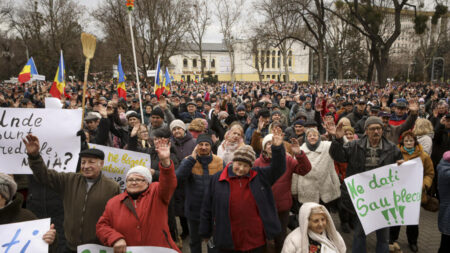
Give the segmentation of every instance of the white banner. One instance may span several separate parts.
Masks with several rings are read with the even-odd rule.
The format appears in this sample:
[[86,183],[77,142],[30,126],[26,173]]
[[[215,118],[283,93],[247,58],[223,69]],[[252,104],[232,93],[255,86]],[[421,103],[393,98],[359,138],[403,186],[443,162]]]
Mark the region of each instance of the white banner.
[[78,156],[80,151],[80,137],[75,135],[80,128],[81,116],[81,110],[41,109],[17,108],[0,108],[0,172],[11,174],[33,174],[28,165],[28,161],[25,146],[22,140],[29,132],[39,138],[40,146],[40,153],[48,168],[61,172],[75,172],[78,160]]
[[[132,247],[127,247],[126,250],[127,253],[150,253],[148,252],[155,253],[176,253],[178,252],[172,249],[160,247],[142,246],[140,247],[134,246]],[[113,253],[114,251],[112,247],[107,247],[99,245],[93,244],[84,244],[86,245],[81,245],[77,247],[77,253]]]
[[62,109],[63,105],[60,99],[53,97],[46,97],[45,100],[45,108],[48,109]]
[[366,234],[366,235],[378,229],[386,227],[404,225],[417,225],[419,221],[423,175],[423,166],[420,157],[406,162],[399,166],[396,164],[387,165],[376,169],[354,175],[345,179],[345,183],[354,206]]
[[45,233],[50,229],[50,218],[43,219],[30,221],[17,223],[13,223],[4,225],[0,225],[0,252],[19,252],[48,253],[48,245],[42,238]]
[[115,148],[94,144],[89,144],[90,148],[96,148],[103,151],[105,155],[104,165],[102,169],[102,173],[106,176],[113,179],[118,182],[122,191],[125,190],[126,184],[125,183],[127,171],[131,168],[140,165],[145,167],[150,168],[151,164],[150,159],[150,155],[145,153],[135,152],[127,150]]

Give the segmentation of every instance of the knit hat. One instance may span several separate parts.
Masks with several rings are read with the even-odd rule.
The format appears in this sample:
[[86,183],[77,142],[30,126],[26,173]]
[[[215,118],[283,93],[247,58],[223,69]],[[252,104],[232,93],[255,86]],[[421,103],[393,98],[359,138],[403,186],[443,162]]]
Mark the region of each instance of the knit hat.
[[273,135],[274,134],[270,134],[266,135],[263,139],[262,143],[262,147],[263,151],[265,148],[265,144],[266,146],[267,142],[272,141]]
[[236,109],[237,113],[239,111],[245,111],[245,106],[241,104],[242,105],[239,105]]
[[164,118],[164,114],[162,110],[160,109],[162,108],[157,107],[151,112],[151,116],[155,116],[153,115],[161,117],[163,120]]
[[127,119],[128,119],[132,117],[134,117],[140,120],[141,119],[137,113],[138,112],[133,111],[130,111],[126,112],[126,114]]
[[448,162],[450,162],[450,151],[446,151],[443,155],[443,159]]
[[172,131],[175,127],[179,127],[183,129],[185,132],[186,130],[186,126],[184,122],[178,119],[174,120],[173,120],[170,125],[170,130]]
[[126,177],[127,178],[132,174],[136,173],[144,177],[150,185],[152,182],[152,176],[149,168],[148,168],[141,166],[136,166],[128,170]]
[[293,126],[298,125],[304,126],[305,124],[306,123],[302,120],[298,120],[296,121],[292,124]]
[[370,116],[370,118],[369,116],[365,122],[364,127],[364,129],[367,129],[368,126],[372,124],[380,124],[378,125],[383,126],[383,122],[382,121],[379,117],[375,116]]
[[280,115],[281,117],[281,112],[278,110],[274,110],[273,112],[272,110],[271,116],[275,115],[276,114]]
[[199,132],[204,132],[206,128],[204,123],[203,119],[199,118],[196,118],[192,120],[188,127],[188,130]]
[[210,135],[206,134],[200,134],[197,138],[196,144],[200,144],[202,142],[206,142],[210,144],[211,146],[212,144],[212,140]]
[[238,161],[248,163],[251,167],[256,159],[255,156],[255,153],[253,149],[250,145],[243,145],[240,147],[234,152],[233,161]]
[[2,173],[0,173],[0,194],[2,197],[6,199],[6,203],[8,203],[13,197],[16,193],[17,189],[17,185],[12,177],[6,174]]

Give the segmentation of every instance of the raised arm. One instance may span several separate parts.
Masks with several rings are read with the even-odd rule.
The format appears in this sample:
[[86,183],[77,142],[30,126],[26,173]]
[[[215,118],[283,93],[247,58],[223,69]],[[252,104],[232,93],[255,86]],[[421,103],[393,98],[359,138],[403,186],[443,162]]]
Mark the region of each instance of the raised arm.
[[168,205],[177,185],[177,180],[175,174],[175,168],[173,163],[170,158],[170,141],[163,139],[162,140],[156,139],[154,144],[160,160],[159,167],[160,172],[159,179],[160,184],[159,185],[158,192],[159,196],[164,203]]

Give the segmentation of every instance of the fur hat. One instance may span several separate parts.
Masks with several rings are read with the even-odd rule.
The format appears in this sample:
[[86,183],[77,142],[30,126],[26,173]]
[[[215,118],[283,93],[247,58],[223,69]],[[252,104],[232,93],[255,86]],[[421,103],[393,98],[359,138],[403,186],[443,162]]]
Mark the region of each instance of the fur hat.
[[12,177],[6,174],[2,173],[0,173],[0,195],[4,198],[6,199],[6,203],[8,203],[13,198],[16,193],[17,189],[17,185]]
[[200,132],[204,132],[206,128],[204,123],[203,119],[199,118],[196,118],[192,120],[192,121],[189,125],[188,129],[192,131]]
[[179,127],[183,129],[185,132],[186,130],[186,126],[184,122],[178,119],[174,120],[173,120],[170,125],[170,130],[172,131],[175,127]]
[[368,126],[372,124],[380,124],[378,125],[383,126],[383,123],[381,119],[379,118],[381,117],[374,116],[370,116],[370,118],[369,116],[365,122],[364,127],[364,129],[367,129]]
[[262,143],[262,147],[263,151],[265,148],[265,144],[266,146],[267,142],[272,141],[273,135],[274,134],[267,134],[263,139]]
[[253,166],[254,161],[256,160],[255,153],[253,149],[250,145],[243,145],[237,149],[234,153],[233,161],[238,161],[247,163],[251,166]]
[[136,173],[144,177],[150,185],[152,182],[152,176],[149,168],[148,168],[141,166],[136,166],[128,170],[126,177],[127,178],[132,174]]

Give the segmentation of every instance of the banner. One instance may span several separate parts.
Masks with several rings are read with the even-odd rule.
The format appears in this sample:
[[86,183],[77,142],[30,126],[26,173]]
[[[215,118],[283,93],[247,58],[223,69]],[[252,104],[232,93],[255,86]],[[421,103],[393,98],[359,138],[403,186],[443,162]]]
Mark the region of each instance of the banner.
[[366,235],[378,229],[386,227],[406,225],[417,225],[419,221],[423,175],[423,166],[420,157],[406,162],[399,166],[396,164],[387,165],[376,169],[354,175],[345,179],[346,185],[353,204],[366,234]]
[[35,220],[31,221],[7,224],[5,225],[0,225],[0,252],[10,252],[33,253],[48,253],[48,245],[42,238],[45,233],[50,230],[50,217],[45,219]]
[[80,128],[81,116],[81,110],[41,109],[19,108],[0,108],[0,172],[11,174],[33,174],[28,165],[26,150],[23,139],[30,133],[39,138],[40,146],[40,153],[48,168],[61,172],[75,172],[78,160],[78,156],[80,151],[80,137],[75,135]]
[[[132,247],[127,247],[126,250],[127,253],[150,253],[148,252],[155,253],[177,253],[177,251],[173,250],[174,249],[159,247],[143,246],[139,247],[136,246]],[[84,244],[86,245],[81,245],[77,247],[77,253],[113,253],[114,251],[112,247],[107,247],[99,245],[93,244]]]
[[53,97],[46,97],[45,100],[45,108],[48,109],[62,109],[63,105],[60,99]]
[[126,189],[126,175],[129,169],[136,166],[140,165],[149,168],[151,167],[150,155],[145,153],[135,152],[127,150],[115,148],[94,144],[89,144],[90,148],[96,148],[103,151],[105,155],[104,165],[102,169],[102,173],[106,176],[113,179],[118,182],[122,191]]

